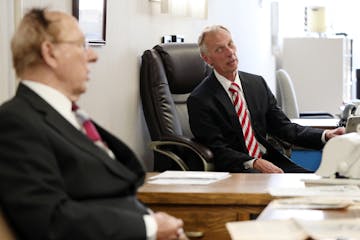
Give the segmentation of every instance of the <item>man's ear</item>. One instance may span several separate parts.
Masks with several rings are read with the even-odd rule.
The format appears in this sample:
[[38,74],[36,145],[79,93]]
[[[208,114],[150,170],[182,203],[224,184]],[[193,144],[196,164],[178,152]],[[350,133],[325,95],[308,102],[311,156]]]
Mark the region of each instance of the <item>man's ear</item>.
[[206,54],[201,53],[201,56],[204,61],[209,65],[212,66],[211,63],[210,59],[209,58]]
[[47,41],[44,41],[41,45],[41,54],[45,63],[52,68],[56,68],[57,66],[57,62],[56,55],[54,51],[54,46],[51,42]]

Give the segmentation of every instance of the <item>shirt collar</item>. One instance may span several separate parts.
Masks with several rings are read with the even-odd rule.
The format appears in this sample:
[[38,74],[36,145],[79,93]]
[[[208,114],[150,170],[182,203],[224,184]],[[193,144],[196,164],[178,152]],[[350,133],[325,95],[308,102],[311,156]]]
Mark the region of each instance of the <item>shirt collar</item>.
[[74,117],[74,115],[72,112],[71,108],[72,104],[70,100],[63,94],[59,91],[45,84],[38,82],[30,80],[22,80],[21,82],[32,90],[42,98],[50,105],[60,114],[66,119],[73,125],[78,128],[79,125]]
[[[231,85],[232,81],[228,80],[228,79],[221,75],[214,69],[214,73],[217,79],[223,87],[228,94],[231,97],[229,89]],[[242,88],[240,79],[238,74],[237,72],[235,78],[234,82],[239,85],[241,92],[242,90]]]

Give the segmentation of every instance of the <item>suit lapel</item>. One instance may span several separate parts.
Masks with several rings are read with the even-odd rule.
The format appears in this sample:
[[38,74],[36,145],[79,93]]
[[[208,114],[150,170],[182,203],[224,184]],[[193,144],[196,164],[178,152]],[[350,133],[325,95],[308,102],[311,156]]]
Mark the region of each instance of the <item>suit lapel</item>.
[[17,95],[26,98],[28,102],[32,105],[34,109],[44,116],[44,121],[53,129],[59,134],[63,136],[70,144],[76,146],[83,151],[87,152],[94,157],[106,165],[109,170],[123,178],[133,181],[136,176],[130,171],[122,164],[118,161],[114,160],[109,157],[105,151],[99,151],[99,147],[97,146],[80,131],[77,129],[65,119],[45,101],[35,93],[23,84],[20,84],[18,90]]
[[110,158],[108,154],[97,146],[84,134],[80,131],[75,128],[69,123],[65,120],[56,112],[49,111],[47,117],[46,115],[46,120],[50,126],[52,126],[58,133],[62,135],[72,144],[78,146],[78,148],[89,153],[91,155],[98,159],[104,164],[105,164],[108,169],[119,176],[127,179],[130,181],[135,181],[135,175],[122,164],[117,160]]
[[223,107],[228,118],[230,123],[238,133],[239,134],[243,134],[241,126],[237,115],[231,99],[229,97],[227,93],[219,82],[216,78],[215,74],[213,73],[210,80],[211,81],[210,86],[213,92],[213,95],[216,100],[215,101],[219,102]]
[[253,125],[253,119],[252,119],[254,107],[253,102],[251,99],[253,99],[253,91],[250,85],[251,79],[245,77],[244,75],[239,72],[239,76],[241,83],[242,88],[244,96],[248,110],[250,113],[250,119]]
[[217,79],[214,73],[213,72],[210,78],[210,88],[213,93],[213,95],[217,102],[219,102],[223,107],[226,113],[229,117],[229,119],[237,118],[235,110],[232,102],[227,93]]
[[256,106],[256,104],[262,96],[260,96],[256,95],[256,88],[252,83],[257,80],[250,77],[247,77],[239,71],[239,75],[243,90],[244,97],[245,97],[248,110],[250,114],[249,115],[251,125],[255,133],[255,135],[259,142],[263,144],[263,141],[259,140],[260,138],[264,139],[261,134],[257,131],[257,125],[256,120],[257,122],[256,115],[256,111],[257,111],[261,110]]

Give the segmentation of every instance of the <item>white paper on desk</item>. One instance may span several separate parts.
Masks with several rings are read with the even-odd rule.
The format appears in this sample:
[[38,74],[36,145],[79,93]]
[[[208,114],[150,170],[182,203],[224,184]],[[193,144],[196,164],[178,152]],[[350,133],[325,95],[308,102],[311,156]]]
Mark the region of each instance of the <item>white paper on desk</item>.
[[150,177],[150,179],[204,179],[217,180],[222,179],[229,176],[229,172],[216,172],[196,171],[172,171],[168,170],[161,173],[157,175]]
[[150,180],[146,183],[155,184],[174,184],[195,185],[205,185],[210,184],[219,180],[194,179],[153,179],[155,180]]
[[293,219],[287,220],[281,220],[259,221],[248,221],[230,222],[225,224],[230,234],[232,240],[304,240],[308,237],[307,233],[302,230]]
[[311,197],[300,197],[288,198],[278,199],[271,205],[275,208],[301,209],[343,209],[348,207],[354,204],[354,201],[350,199],[346,198],[338,197],[323,197],[313,196]]
[[360,219],[356,218],[352,219],[334,219],[315,221],[296,220],[298,224],[312,239],[317,240],[325,239],[330,240],[353,240],[360,239]]
[[340,239],[345,240],[351,240],[360,239],[360,219],[342,219],[320,220],[297,220],[293,219],[281,220],[255,221],[248,221],[230,222],[226,224],[226,226],[230,234],[232,240],[291,240],[303,240],[307,239],[322,240],[336,240]]
[[191,184],[195,185],[202,184],[200,185],[208,184],[227,178],[231,176],[228,172],[212,172],[192,171],[166,171],[164,172],[154,176],[150,177],[148,183],[155,184]]
[[358,185],[359,187],[360,183],[360,179],[355,179],[337,178],[322,178],[318,179],[302,179],[303,182],[307,185]]
[[332,185],[330,186],[312,186],[301,188],[271,188],[269,189],[269,193],[273,196],[285,197],[302,196],[326,196],[330,197],[339,196],[346,198],[356,198],[356,199],[360,197],[360,190],[358,186],[352,185]]

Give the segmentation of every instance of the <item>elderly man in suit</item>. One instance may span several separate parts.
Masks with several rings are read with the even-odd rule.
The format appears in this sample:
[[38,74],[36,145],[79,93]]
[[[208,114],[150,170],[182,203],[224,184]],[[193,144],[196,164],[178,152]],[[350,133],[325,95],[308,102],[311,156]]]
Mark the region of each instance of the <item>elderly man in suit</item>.
[[[75,18],[65,13],[43,9],[31,9],[24,17],[12,39],[13,64],[17,74],[21,80],[14,98],[0,106],[0,192],[1,206],[16,234],[22,239],[81,239],[108,240],[129,239],[176,239],[185,238],[182,229],[183,221],[164,213],[153,213],[137,200],[136,195],[137,188],[144,182],[144,170],[134,154],[125,144],[104,129],[89,120],[86,116],[81,119],[72,111],[72,106],[86,90],[89,71],[88,64],[97,61],[97,55],[91,48],[87,48],[84,37]],[[89,124],[93,134],[97,135],[97,139],[90,139],[85,121]]]
[[199,38],[200,53],[205,62],[213,68],[213,72],[192,92],[187,102],[191,130],[198,141],[208,146],[214,152],[215,169],[219,171],[276,173],[289,172],[309,172],[295,164],[271,145],[267,139],[268,134],[291,143],[308,148],[321,149],[326,141],[332,137],[344,133],[344,128],[338,128],[334,130],[324,130],[300,126],[291,122],[278,106],[275,98],[264,79],[260,76],[244,72],[238,70],[238,61],[235,44],[228,29],[222,26],[216,25],[205,28]]

